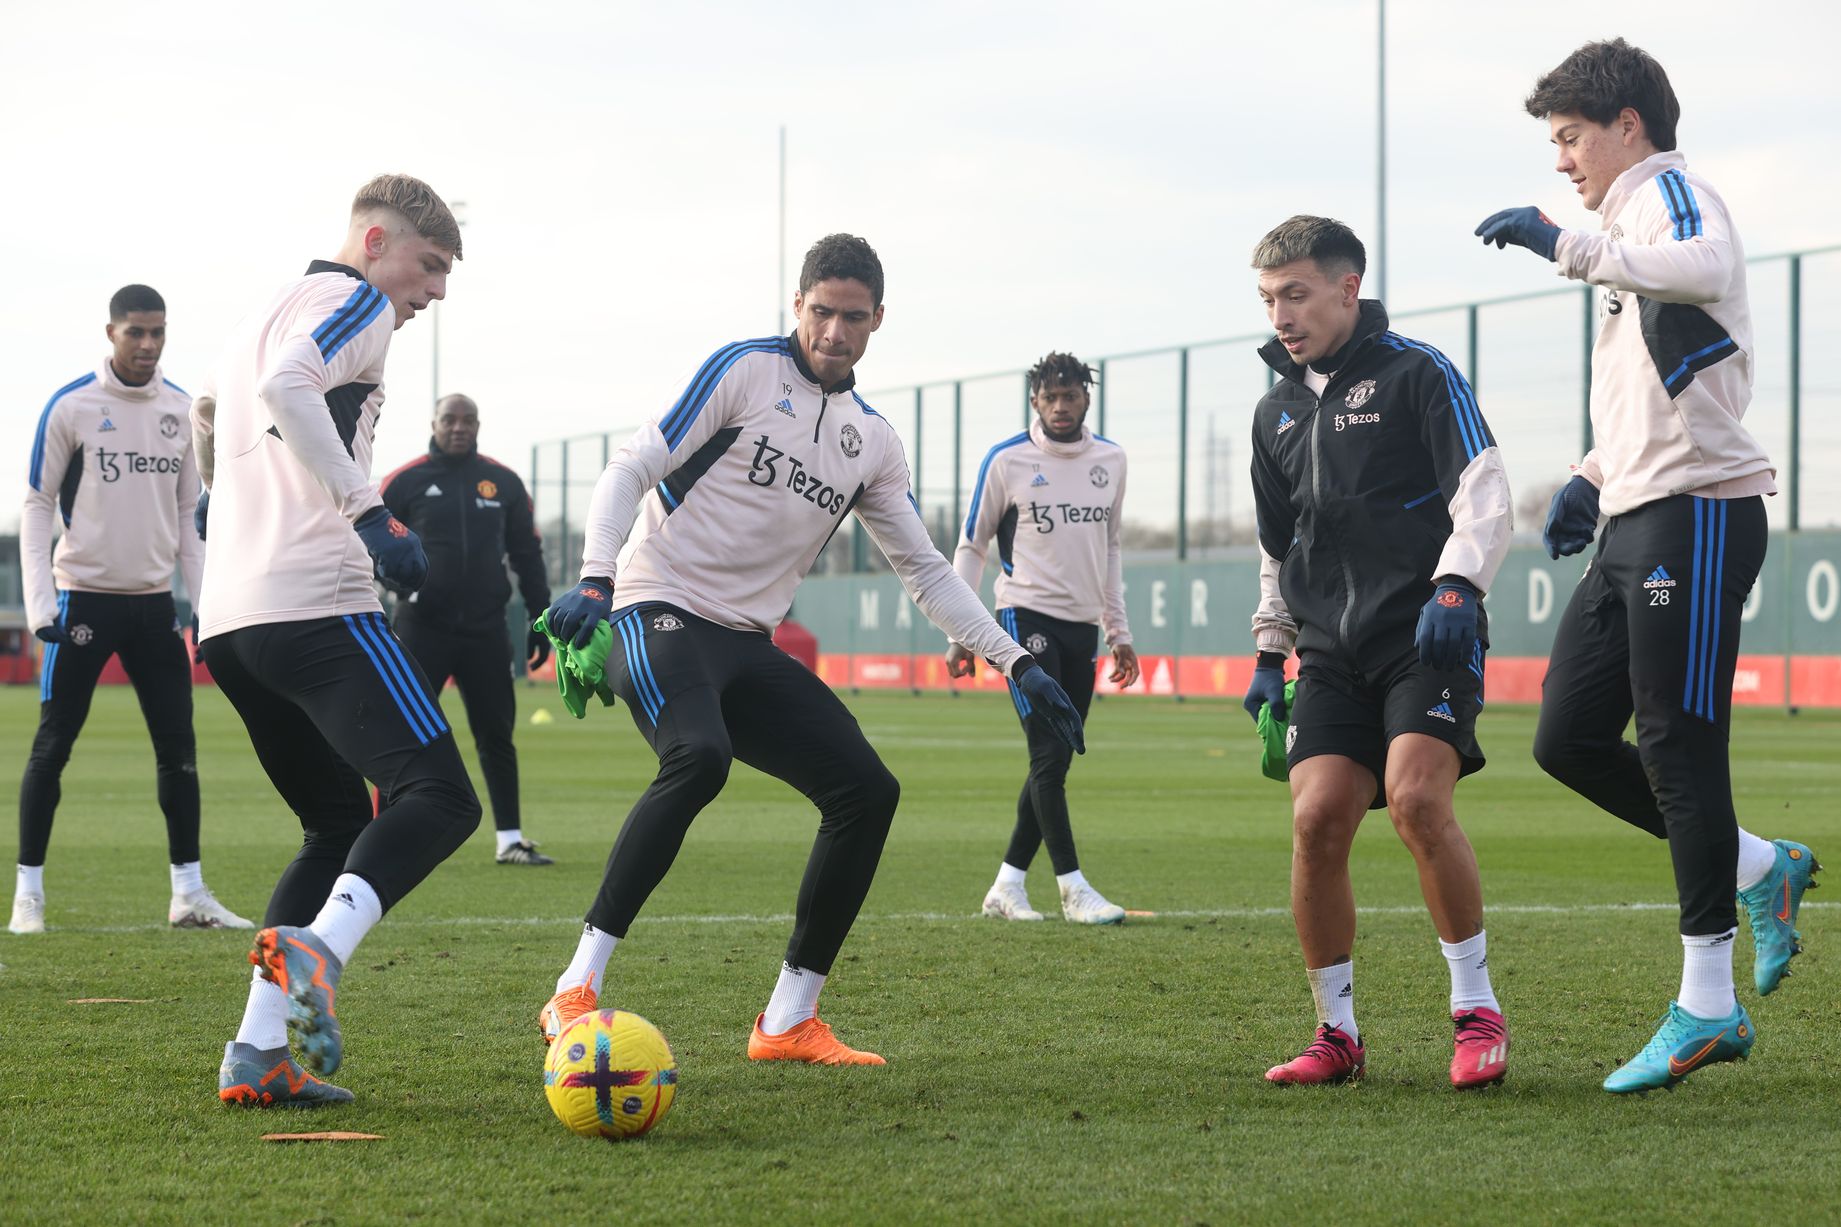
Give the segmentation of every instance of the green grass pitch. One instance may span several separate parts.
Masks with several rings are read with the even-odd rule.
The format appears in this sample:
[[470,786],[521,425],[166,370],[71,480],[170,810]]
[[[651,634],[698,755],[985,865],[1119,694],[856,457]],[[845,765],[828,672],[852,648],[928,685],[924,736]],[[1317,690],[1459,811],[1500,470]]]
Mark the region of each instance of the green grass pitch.
[[[246,995],[245,935],[167,931],[163,828],[153,801],[151,751],[128,690],[103,691],[68,772],[47,871],[50,934],[0,938],[0,1222],[338,1223],[469,1222],[1777,1223],[1834,1216],[1841,1187],[1841,1061],[1836,1055],[1841,909],[1812,893],[1801,922],[1808,951],[1782,990],[1762,1002],[1750,988],[1750,936],[1741,933],[1737,970],[1760,1035],[1750,1063],[1703,1069],[1672,1094],[1613,1099],[1597,1084],[1648,1039],[1680,973],[1667,850],[1544,780],[1529,757],[1533,712],[1491,708],[1480,729],[1491,767],[1459,788],[1459,810],[1482,864],[1494,974],[1515,1038],[1507,1084],[1467,1096],[1449,1090],[1446,976],[1406,853],[1379,813],[1356,842],[1358,1004],[1370,1060],[1364,1085],[1270,1089],[1260,1073],[1301,1046],[1314,1022],[1287,912],[1288,818],[1284,790],[1259,777],[1251,725],[1235,705],[1126,700],[1099,704],[1070,787],[1083,868],[1115,901],[1161,914],[1107,931],[983,921],[974,915],[1003,850],[1025,759],[1013,712],[1001,697],[860,696],[849,700],[905,789],[879,877],[824,996],[824,1013],[845,1040],[886,1054],[883,1070],[750,1065],[742,1055],[750,1024],[773,984],[815,818],[800,796],[740,766],[612,962],[605,1002],[645,1014],[674,1043],[683,1078],[673,1115],[645,1140],[613,1146],[569,1136],[547,1112],[534,1016],[567,958],[619,821],[653,769],[651,757],[618,708],[571,721],[548,692],[521,693],[525,713],[548,706],[559,719],[519,729],[527,829],[560,864],[535,870],[493,864],[489,824],[376,930],[348,968],[341,1002],[354,1106],[311,1114],[227,1110],[214,1098],[216,1064]],[[212,689],[198,692],[206,877],[229,906],[255,918],[297,838],[226,704]],[[1841,868],[1841,715],[1742,712],[1734,734],[1740,818],[1758,833],[1803,839]],[[0,791],[11,797],[37,715],[32,687],[0,691]],[[384,1134],[381,1142],[285,1147],[259,1142],[263,1131],[330,1128]],[[1038,907],[1054,896],[1045,856],[1030,875]],[[73,1005],[80,997],[149,998],[145,1004]]]

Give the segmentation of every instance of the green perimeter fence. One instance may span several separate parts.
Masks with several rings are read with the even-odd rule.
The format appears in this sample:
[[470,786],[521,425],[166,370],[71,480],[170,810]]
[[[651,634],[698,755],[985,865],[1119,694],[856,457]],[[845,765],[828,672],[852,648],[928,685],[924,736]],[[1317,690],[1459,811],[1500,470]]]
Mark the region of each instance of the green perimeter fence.
[[[1090,424],[1127,448],[1132,472],[1121,528],[1128,557],[1142,562],[1241,556],[1254,540],[1248,449],[1250,411],[1273,377],[1255,351],[1270,334],[1262,332],[1117,355],[1081,355],[1101,372]],[[1399,329],[1442,350],[1466,372],[1506,459],[1522,534],[1537,533],[1549,498],[1590,442],[1588,399],[1591,349],[1600,290],[1570,282],[1555,289],[1394,314]],[[1766,501],[1774,531],[1841,526],[1841,379],[1825,364],[1803,359],[1833,351],[1841,340],[1841,244],[1747,261],[1754,327],[1754,398],[1745,423],[1778,463],[1780,496]],[[917,500],[935,541],[950,554],[984,452],[1030,420],[1023,367],[863,393],[904,436]],[[679,389],[660,388],[656,405],[616,406],[603,432],[535,445],[528,471],[556,583],[576,573],[590,492],[611,454],[648,413],[661,410]],[[816,568],[823,573],[875,572],[886,565],[855,523],[836,537]],[[687,370],[708,351],[686,351]],[[1059,344],[1078,350],[1078,337]]]

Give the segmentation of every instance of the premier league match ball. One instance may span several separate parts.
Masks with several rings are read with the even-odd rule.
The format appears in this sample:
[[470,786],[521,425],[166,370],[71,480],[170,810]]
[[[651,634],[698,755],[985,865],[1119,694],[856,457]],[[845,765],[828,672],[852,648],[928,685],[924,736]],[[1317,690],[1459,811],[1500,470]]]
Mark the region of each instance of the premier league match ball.
[[547,1102],[562,1124],[579,1135],[617,1140],[642,1135],[661,1123],[673,1104],[679,1074],[674,1056],[662,1033],[645,1019],[627,1011],[605,1009],[587,1013],[565,1028],[552,1043],[545,1062],[544,1083]]

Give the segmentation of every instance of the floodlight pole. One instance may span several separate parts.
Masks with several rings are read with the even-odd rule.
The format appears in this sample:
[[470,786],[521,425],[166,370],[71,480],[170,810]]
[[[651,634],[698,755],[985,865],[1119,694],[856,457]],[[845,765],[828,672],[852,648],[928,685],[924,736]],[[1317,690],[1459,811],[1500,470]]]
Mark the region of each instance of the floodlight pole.
[[[440,327],[439,300],[431,304],[430,310],[432,326],[432,345],[431,404],[438,404],[441,396],[440,389]],[[464,215],[465,201],[456,200],[449,206],[458,226],[464,229],[465,223]]]
[[1387,296],[1386,285],[1387,270],[1386,153],[1386,107],[1385,0],[1377,0],[1377,171],[1376,196],[1377,219],[1375,276],[1376,296],[1385,302]]
[[779,310],[778,336],[787,335],[786,318],[785,273],[786,269],[786,128],[783,123],[779,129],[779,157],[778,278],[777,286]]

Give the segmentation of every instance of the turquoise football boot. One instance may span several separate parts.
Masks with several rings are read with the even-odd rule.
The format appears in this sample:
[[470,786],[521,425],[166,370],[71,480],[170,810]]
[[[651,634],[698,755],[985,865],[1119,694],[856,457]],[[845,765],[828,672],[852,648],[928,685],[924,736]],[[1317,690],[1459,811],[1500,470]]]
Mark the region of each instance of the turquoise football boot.
[[229,1104],[256,1107],[315,1107],[352,1102],[352,1092],[320,1081],[296,1063],[285,1046],[269,1050],[260,1050],[249,1044],[232,1042],[227,1044],[220,1070],[219,1100]]
[[289,997],[287,1031],[304,1067],[323,1077],[337,1071],[342,1061],[342,1039],[334,1005],[342,963],[309,927],[277,926],[259,931],[250,959],[262,970],[263,977],[277,984]]
[[1776,849],[1774,865],[1762,880],[1750,888],[1738,892],[1738,899],[1747,911],[1754,941],[1754,981],[1760,995],[1769,995],[1789,973],[1789,960],[1802,951],[1796,922],[1803,891],[1817,885],[1812,876],[1822,867],[1807,846],[1782,839],[1772,841]]
[[1721,1019],[1702,1019],[1685,1011],[1673,1001],[1653,1040],[1635,1057],[1614,1072],[1603,1082],[1604,1089],[1614,1093],[1641,1092],[1661,1088],[1671,1088],[1694,1070],[1708,1064],[1746,1059],[1755,1041],[1755,1031],[1745,1008],[1735,1002],[1733,1013]]

